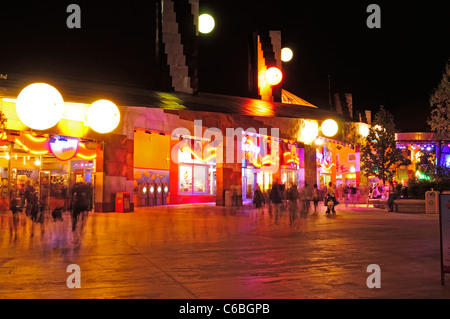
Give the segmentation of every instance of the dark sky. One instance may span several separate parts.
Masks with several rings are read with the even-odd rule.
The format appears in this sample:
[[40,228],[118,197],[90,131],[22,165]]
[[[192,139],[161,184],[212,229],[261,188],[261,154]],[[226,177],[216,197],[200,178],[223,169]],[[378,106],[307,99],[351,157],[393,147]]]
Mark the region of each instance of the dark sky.
[[[220,1],[200,0],[200,12],[209,12],[215,17],[216,26],[213,32],[199,37],[199,91],[242,96],[247,96],[247,40],[252,31],[281,30],[283,46],[290,46],[294,52],[293,61],[283,64],[283,88],[324,109],[328,109],[328,74],[331,74],[331,91],[353,93],[354,108],[377,110],[382,104],[394,115],[398,130],[407,131],[429,130],[425,122],[429,112],[429,95],[440,80],[446,61],[450,56],[449,44],[448,1],[433,1],[417,3],[398,1]],[[0,73],[7,73],[10,78],[23,73],[37,73],[61,75],[73,78],[86,78],[107,81],[123,82],[129,85],[152,86],[154,70],[153,58],[155,25],[153,1],[73,1],[35,1],[25,5],[21,2],[2,3],[0,10],[1,43],[0,48]],[[68,29],[66,7],[72,3],[81,5],[82,29]],[[370,29],[366,26],[367,6],[375,2],[381,7],[381,29]]]

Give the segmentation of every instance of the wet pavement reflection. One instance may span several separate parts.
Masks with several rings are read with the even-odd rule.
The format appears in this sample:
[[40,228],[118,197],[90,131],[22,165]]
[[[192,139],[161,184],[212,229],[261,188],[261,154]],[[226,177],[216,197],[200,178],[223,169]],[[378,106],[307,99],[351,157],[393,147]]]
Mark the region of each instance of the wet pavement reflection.
[[[337,207],[337,215],[325,215],[324,209],[306,212],[284,205],[256,209],[251,205],[240,207],[218,207],[208,204],[138,208],[132,213],[84,213],[79,216],[75,227],[69,211],[61,211],[61,218],[56,218],[48,211],[40,221],[33,221],[24,211],[14,215],[10,212],[0,212],[0,298],[256,298],[450,298],[450,289],[440,286],[438,216],[422,214],[394,214],[367,207]],[[382,289],[369,289],[366,284],[367,275],[366,267],[372,263],[379,264],[382,270]],[[81,289],[69,289],[66,284],[69,264],[78,264],[81,270]]]

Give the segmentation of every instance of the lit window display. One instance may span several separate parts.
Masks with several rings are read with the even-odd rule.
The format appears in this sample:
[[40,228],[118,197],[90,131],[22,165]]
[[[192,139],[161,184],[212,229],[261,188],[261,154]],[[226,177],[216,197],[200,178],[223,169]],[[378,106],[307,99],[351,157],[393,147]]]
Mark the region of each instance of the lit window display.
[[264,171],[262,171],[257,173],[257,182],[260,186],[262,190],[267,191],[271,189],[272,187],[273,176],[272,172]]
[[86,140],[57,135],[42,134],[38,135],[30,132],[20,132],[20,134],[9,136],[9,140],[14,140],[14,143],[6,143],[0,147],[0,171],[1,175],[0,192],[0,198],[6,198],[15,193],[21,198],[21,206],[25,200],[24,193],[26,188],[34,192],[45,207],[50,210],[59,207],[68,208],[68,191],[76,182],[84,182],[95,185],[96,160],[96,153],[97,143]]
[[182,192],[187,193],[191,193],[192,191],[192,176],[193,178],[192,171],[192,166],[190,165],[180,165],[179,168],[179,191]]
[[216,161],[215,157],[210,156],[205,160],[195,157],[190,147],[184,147],[178,151],[179,171],[179,192],[185,195],[193,194],[216,195]]

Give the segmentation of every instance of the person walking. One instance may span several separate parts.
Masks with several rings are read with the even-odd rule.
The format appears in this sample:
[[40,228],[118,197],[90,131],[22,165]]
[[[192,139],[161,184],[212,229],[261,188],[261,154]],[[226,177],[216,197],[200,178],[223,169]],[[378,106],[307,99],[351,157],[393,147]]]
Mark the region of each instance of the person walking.
[[272,203],[274,208],[275,218],[275,223],[277,222],[279,214],[280,214],[280,205],[282,204],[282,200],[279,187],[278,182],[279,181],[275,180],[270,193],[270,199]]
[[289,224],[291,227],[294,223],[296,218],[296,214],[298,207],[298,199],[299,195],[297,185],[295,184],[290,188],[289,189],[288,193],[289,207]]
[[352,184],[350,188],[350,203],[354,206],[352,207],[356,207],[357,195],[357,189],[356,185],[352,183]]
[[[350,192],[350,187],[347,185],[345,185],[343,189],[344,195],[345,208],[346,207],[347,207],[349,202],[350,194],[351,190]],[[328,192],[328,189],[327,190]]]
[[300,199],[302,203],[301,215],[302,217],[306,217],[308,215],[310,207],[310,197],[309,186],[306,182],[305,185],[302,189],[300,195]]
[[17,195],[16,192],[12,192],[12,194],[10,202],[10,207],[12,214],[12,224],[10,228],[11,239],[14,232],[14,239],[17,239],[17,231],[19,219],[19,211],[21,210],[20,203],[20,199]]
[[78,221],[81,217],[82,224],[81,225],[81,229],[83,228],[86,218],[85,214],[92,209],[92,189],[88,183],[80,182],[75,183],[70,192],[70,204],[72,219],[72,231],[74,235],[76,230]]
[[[327,197],[325,200],[325,206],[327,206],[327,203],[330,198],[333,202],[332,211],[332,213],[336,214],[335,207],[338,203],[335,197],[335,190],[331,181],[330,180],[327,190]],[[329,209],[327,207],[327,213],[329,213]]]
[[389,208],[388,212],[393,212],[395,196],[395,188],[392,180],[389,180],[389,184],[388,193],[389,191],[388,199],[387,203]]
[[319,200],[319,192],[317,184],[314,184],[312,192],[312,197],[314,209],[314,213],[317,213],[318,204]]
[[261,210],[261,206],[262,208],[263,203],[265,203],[265,199],[258,183],[254,192],[253,203],[254,203],[258,214]]

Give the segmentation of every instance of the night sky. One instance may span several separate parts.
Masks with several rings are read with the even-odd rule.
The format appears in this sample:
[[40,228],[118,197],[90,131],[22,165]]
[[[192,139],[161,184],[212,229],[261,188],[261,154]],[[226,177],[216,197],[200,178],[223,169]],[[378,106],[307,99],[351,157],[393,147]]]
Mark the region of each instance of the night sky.
[[[221,1],[200,0],[200,13],[207,12],[215,17],[216,27],[212,33],[199,36],[199,91],[247,97],[247,75],[248,37],[254,31],[281,30],[282,46],[289,46],[294,52],[293,61],[283,64],[283,88],[324,109],[328,109],[328,74],[331,74],[331,92],[352,93],[354,108],[377,110],[382,104],[394,115],[397,128],[402,131],[429,131],[425,121],[429,114],[429,95],[440,80],[446,61],[450,57],[448,12],[450,8],[447,1],[432,1],[419,3],[391,1]],[[152,88],[154,69],[154,42],[155,26],[153,1],[127,1],[122,2],[73,0],[69,1],[35,1],[25,6],[19,2],[2,3],[0,10],[0,26],[2,42],[0,46],[0,72],[12,79],[23,74],[44,74],[80,79],[84,78],[123,83],[127,85]],[[372,2],[381,7],[381,29],[369,29],[366,25],[367,7]],[[71,2],[81,6],[81,29],[68,29],[66,8]]]

